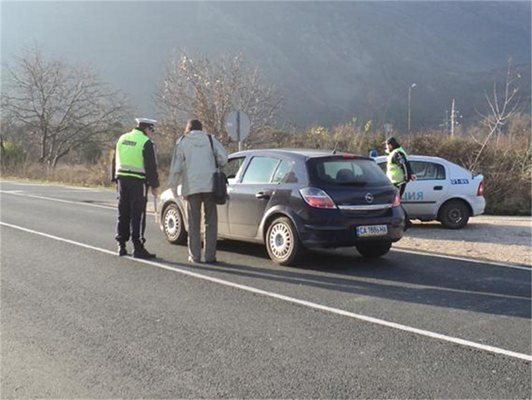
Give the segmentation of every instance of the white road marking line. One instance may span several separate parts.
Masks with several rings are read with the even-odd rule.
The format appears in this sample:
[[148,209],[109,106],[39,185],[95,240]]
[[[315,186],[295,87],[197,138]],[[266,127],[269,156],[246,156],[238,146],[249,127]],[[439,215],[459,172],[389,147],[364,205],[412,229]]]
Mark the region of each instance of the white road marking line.
[[14,192],[12,191],[0,190],[0,193],[4,193],[24,197],[46,200],[69,204],[80,205],[99,208],[109,209],[116,210],[117,207],[108,206],[96,204],[80,202],[78,201],[72,201],[54,198],[44,196],[40,196]]
[[31,182],[33,183],[27,182],[22,182],[6,180],[0,180],[0,184],[4,184],[5,183],[22,186],[52,186],[44,183],[39,183]]
[[87,187],[71,186],[56,184],[42,183],[27,182],[29,183],[7,180],[0,180],[0,184],[8,183],[9,184],[23,186],[34,186],[57,187],[75,190],[86,191],[93,191],[97,192],[101,191],[100,189],[96,188]]
[[507,263],[481,260],[449,255],[432,253],[406,249],[407,248],[393,247],[392,246],[392,250],[398,252],[411,253],[409,254],[421,255],[440,258],[451,259],[459,261],[464,261],[473,263],[486,264],[490,265],[516,269],[528,271],[532,271],[532,267],[523,266]]
[[[13,194],[22,196],[54,201],[78,205],[80,204],[89,206],[109,209],[116,210],[116,207],[106,206],[102,205],[98,205],[87,203],[82,203],[78,202],[40,196],[30,195],[18,193],[20,191],[6,191],[0,190],[1,193]],[[519,299],[523,299],[523,297],[517,296],[507,296],[490,293],[477,293],[478,294],[482,294],[496,297],[509,298]],[[433,254],[399,249],[395,251],[418,254],[426,256],[433,256]],[[418,285],[409,285],[414,288],[420,287],[424,289],[434,289],[443,290],[440,288],[435,288],[430,286]],[[466,294],[470,292],[464,290],[460,290],[444,289],[444,290],[455,293],[462,293]],[[471,261],[467,259],[462,259],[457,257],[450,256],[446,258],[453,258],[464,261]],[[532,271],[532,269],[528,268],[521,268],[517,267],[517,269],[523,269],[528,271]],[[485,262],[491,264],[500,265],[495,263]],[[510,265],[506,265],[509,267],[514,267],[516,266]],[[481,263],[482,262],[474,260],[472,261]],[[447,257],[439,256],[445,258]],[[380,283],[381,285],[385,284]]]
[[[447,259],[451,259],[473,263],[484,264],[495,266],[517,269],[521,270],[532,271],[532,267],[530,268],[523,266],[505,263],[490,261],[486,261],[469,258],[438,254],[426,252],[421,252],[413,250],[403,249],[396,247],[392,247],[392,251],[409,253],[414,254],[433,257],[437,257]],[[15,195],[39,199],[71,204],[95,207],[100,208],[116,210],[116,207],[87,203],[71,201],[48,197],[18,193],[18,191],[0,190],[0,193]],[[155,214],[151,211],[147,211],[147,214]]]
[[[159,262],[128,257],[130,260],[189,276],[256,294],[280,300],[314,309],[371,323],[378,325],[427,337],[480,350],[503,355],[531,362],[532,356],[527,354],[516,352],[474,342],[400,324],[332,307],[326,306],[320,304],[283,295],[248,286],[186,270],[170,266]],[[0,225],[70,244],[89,249],[116,256],[115,252],[108,250],[52,235],[0,221]]]

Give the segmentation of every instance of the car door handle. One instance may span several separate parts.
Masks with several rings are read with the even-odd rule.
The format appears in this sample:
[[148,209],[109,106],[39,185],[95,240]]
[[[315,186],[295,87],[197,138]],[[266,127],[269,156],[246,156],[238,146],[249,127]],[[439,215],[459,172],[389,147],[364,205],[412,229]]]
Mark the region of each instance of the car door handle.
[[256,192],[255,197],[258,199],[266,199],[266,200],[270,198],[270,193],[260,191],[262,192]]
[[443,186],[434,186],[433,189],[437,191],[443,190]]

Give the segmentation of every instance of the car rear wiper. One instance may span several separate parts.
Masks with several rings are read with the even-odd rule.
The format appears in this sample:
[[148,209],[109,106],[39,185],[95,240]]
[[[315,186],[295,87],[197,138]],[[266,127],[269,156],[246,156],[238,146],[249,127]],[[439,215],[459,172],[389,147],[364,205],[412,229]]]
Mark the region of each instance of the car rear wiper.
[[367,185],[368,182],[364,181],[348,181],[344,182],[336,182],[336,184],[344,186],[363,186]]

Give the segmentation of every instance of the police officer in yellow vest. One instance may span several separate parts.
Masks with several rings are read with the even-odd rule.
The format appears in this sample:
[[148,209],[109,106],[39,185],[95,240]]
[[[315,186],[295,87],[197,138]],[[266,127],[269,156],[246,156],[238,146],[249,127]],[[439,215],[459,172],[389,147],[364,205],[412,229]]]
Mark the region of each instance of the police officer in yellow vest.
[[406,188],[406,184],[411,180],[415,180],[415,176],[412,172],[410,164],[407,158],[407,153],[394,137],[390,137],[385,141],[387,157],[387,169],[386,173],[391,183],[399,189],[401,198]]
[[[390,137],[385,142],[387,157],[387,167],[386,174],[392,184],[398,188],[400,196],[401,198],[406,188],[406,185],[409,181],[417,179],[413,173],[405,151],[394,137]],[[406,219],[406,223],[405,230],[412,225],[405,211]]]
[[117,183],[118,201],[118,218],[115,238],[118,243],[118,256],[127,255],[126,243],[131,238],[134,246],[133,257],[146,259],[155,257],[157,255],[148,252],[144,246],[145,240],[144,235],[146,220],[146,210],[148,191],[149,186],[153,195],[158,196],[160,192],[154,145],[148,136],[154,129],[155,120],[144,118],[136,118],[137,127],[121,136],[117,143],[112,165],[112,180]]

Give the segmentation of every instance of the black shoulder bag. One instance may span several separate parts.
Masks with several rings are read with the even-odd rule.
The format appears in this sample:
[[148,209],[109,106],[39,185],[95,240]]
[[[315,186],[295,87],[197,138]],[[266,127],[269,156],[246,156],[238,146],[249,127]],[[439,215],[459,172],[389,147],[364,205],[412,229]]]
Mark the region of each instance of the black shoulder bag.
[[210,144],[214,159],[216,170],[213,174],[213,193],[215,200],[216,204],[225,204],[227,197],[227,178],[224,172],[220,171],[217,161],[216,156],[213,145],[213,140],[211,135],[209,133],[208,137],[209,137]]

